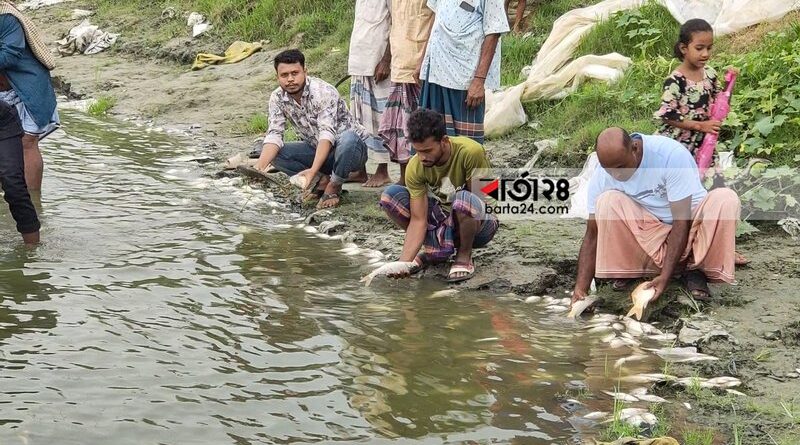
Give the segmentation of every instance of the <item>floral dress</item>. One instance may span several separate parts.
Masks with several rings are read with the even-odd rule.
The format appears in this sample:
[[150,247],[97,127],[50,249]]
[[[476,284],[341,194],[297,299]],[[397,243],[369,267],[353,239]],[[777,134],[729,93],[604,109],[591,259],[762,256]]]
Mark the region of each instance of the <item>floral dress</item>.
[[687,130],[672,126],[666,123],[667,120],[678,121],[705,121],[709,119],[710,105],[721,90],[717,75],[713,68],[706,66],[704,72],[704,79],[700,82],[692,81],[677,69],[664,81],[661,107],[653,116],[662,122],[656,133],[674,139],[686,146],[693,155],[702,142],[705,135],[705,132]]

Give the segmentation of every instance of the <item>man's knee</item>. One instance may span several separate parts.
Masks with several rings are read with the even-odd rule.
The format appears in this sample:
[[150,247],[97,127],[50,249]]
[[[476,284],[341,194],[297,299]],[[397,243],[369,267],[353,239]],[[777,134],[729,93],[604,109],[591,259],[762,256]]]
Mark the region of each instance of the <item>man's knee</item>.
[[614,214],[614,209],[620,205],[624,200],[629,199],[623,192],[616,190],[610,190],[600,194],[596,201],[595,212],[596,219],[601,220],[610,219]]
[[337,143],[342,149],[351,150],[359,150],[363,144],[359,135],[355,131],[351,130],[347,130],[339,135]]
[[721,213],[720,215],[721,219],[732,219],[737,220],[739,219],[741,206],[740,200],[736,192],[729,188],[720,187],[709,192],[707,199],[712,200],[719,208]]
[[380,204],[386,211],[388,203],[396,203],[406,205],[410,204],[410,195],[408,189],[405,187],[397,184],[393,184],[385,188],[381,195]]
[[454,195],[452,205],[452,210],[455,216],[460,219],[466,217],[478,220],[483,218],[485,214],[485,205],[481,199],[476,195],[466,190],[459,190]]

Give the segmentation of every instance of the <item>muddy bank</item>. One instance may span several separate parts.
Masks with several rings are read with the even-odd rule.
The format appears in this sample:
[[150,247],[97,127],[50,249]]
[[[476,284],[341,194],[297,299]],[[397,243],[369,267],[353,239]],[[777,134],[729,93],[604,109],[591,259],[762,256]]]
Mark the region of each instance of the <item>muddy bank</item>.
[[[740,444],[800,444],[800,323],[800,245],[774,226],[762,226],[762,232],[741,240],[737,248],[753,261],[750,265],[737,271],[738,286],[730,287],[712,286],[716,300],[705,307],[679,303],[680,289],[674,285],[651,317],[678,334],[684,320],[702,314],[722,324],[731,336],[711,339],[700,344],[699,350],[721,358],[710,364],[673,369],[675,373],[705,377],[729,375],[743,379],[745,397],[705,390],[701,391],[676,390],[668,386],[656,389],[692,406],[687,415],[673,418],[671,434],[681,438],[687,430],[704,426],[716,432],[717,443],[734,443],[734,436],[744,438]],[[210,148],[212,156],[220,161],[235,153],[248,150],[255,136],[242,128],[250,115],[266,111],[267,96],[276,87],[270,61],[277,49],[261,52],[241,63],[192,72],[187,62],[200,47],[196,43],[176,41],[164,48],[152,48],[139,41],[126,43],[124,35],[116,52],[60,58],[55,73],[62,93],[76,99],[111,95],[117,100],[112,116],[181,131],[196,143]],[[554,220],[503,224],[493,244],[476,252],[477,276],[459,287],[516,293],[521,296],[548,294],[561,296],[571,287],[584,225],[580,220]],[[378,191],[348,185],[349,192],[340,208],[315,214],[309,222],[338,221],[333,231],[364,247],[380,250],[392,258],[398,256],[404,234],[389,223],[377,206]],[[512,136],[486,144],[495,165],[521,165],[534,155],[534,141]],[[90,6],[79,1],[63,6],[42,9],[33,13],[48,41],[54,41],[78,22],[69,18],[68,10]],[[612,292],[606,285],[597,291],[605,299],[601,309],[618,313],[629,304],[627,294]],[[446,275],[446,267],[429,268],[422,277],[434,278]],[[225,46],[219,43],[201,49],[219,51]],[[311,216],[314,210],[297,208],[303,215]],[[671,403],[665,410],[678,412]]]

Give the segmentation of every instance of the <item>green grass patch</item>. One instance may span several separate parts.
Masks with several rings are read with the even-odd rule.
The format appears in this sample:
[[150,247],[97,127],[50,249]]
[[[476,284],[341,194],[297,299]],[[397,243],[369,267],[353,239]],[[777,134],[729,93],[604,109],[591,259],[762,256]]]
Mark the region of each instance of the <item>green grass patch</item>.
[[115,97],[111,96],[102,96],[88,106],[88,113],[93,116],[101,116],[106,114],[112,108],[113,108],[117,101]]
[[241,126],[241,131],[247,134],[263,134],[267,132],[268,126],[268,117],[263,113],[259,112],[254,114],[248,118],[246,122]]
[[683,432],[684,445],[713,445],[714,437],[713,431],[709,430],[699,430],[687,430]]

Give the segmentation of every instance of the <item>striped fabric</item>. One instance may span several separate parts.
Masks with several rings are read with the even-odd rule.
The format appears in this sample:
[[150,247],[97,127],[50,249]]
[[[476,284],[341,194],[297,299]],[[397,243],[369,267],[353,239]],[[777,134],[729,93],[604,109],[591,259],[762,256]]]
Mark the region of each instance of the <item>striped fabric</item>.
[[[458,246],[459,238],[458,229],[454,222],[453,214],[458,213],[469,216],[482,222],[473,242],[473,248],[485,247],[493,238],[499,227],[499,222],[495,216],[485,213],[485,204],[478,196],[465,190],[459,190],[455,195],[450,215],[445,211],[437,200],[429,197],[428,208],[428,226],[423,248],[425,260],[431,262],[439,262],[448,260]],[[392,220],[406,224],[410,221],[410,196],[407,188],[396,184],[386,188],[378,205],[390,216]]]
[[362,76],[352,75],[351,79],[350,96],[350,110],[354,117],[366,130],[372,137],[365,141],[368,147],[368,156],[370,160],[379,163],[388,163],[390,157],[389,152],[383,142],[378,136],[378,132],[382,115],[386,107],[390,84],[388,80],[375,84],[373,76]]
[[443,87],[439,85],[424,81],[422,89],[422,96],[419,107],[430,109],[439,112],[444,116],[448,136],[466,136],[482,144],[484,140],[484,126],[485,102],[474,108],[468,108],[466,104],[467,90],[456,90]]
[[392,82],[386,106],[380,125],[379,135],[387,146],[392,161],[402,164],[406,164],[414,154],[412,145],[406,138],[406,127],[410,114],[419,107],[420,87],[413,83],[396,83]]

